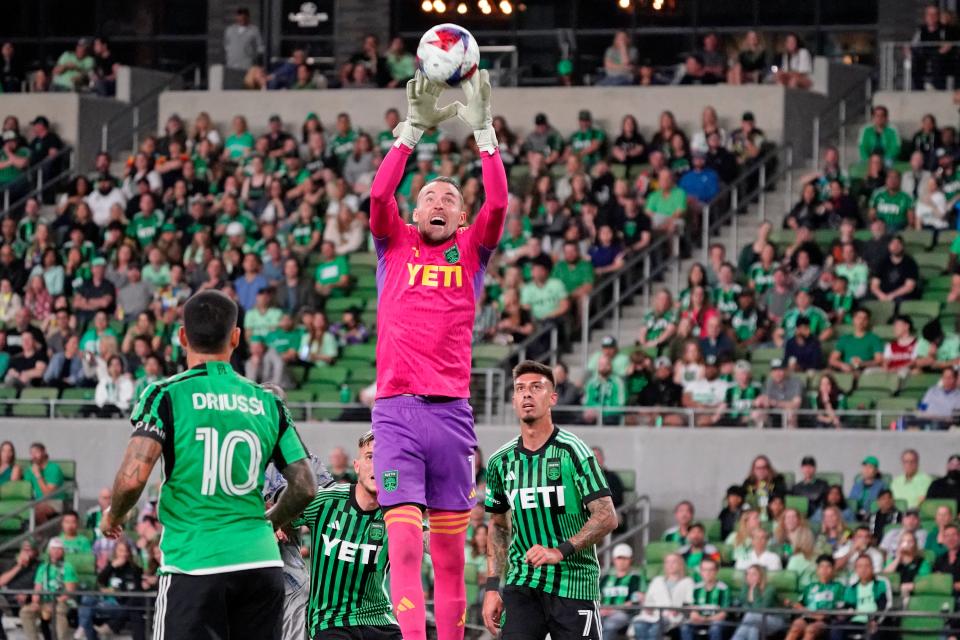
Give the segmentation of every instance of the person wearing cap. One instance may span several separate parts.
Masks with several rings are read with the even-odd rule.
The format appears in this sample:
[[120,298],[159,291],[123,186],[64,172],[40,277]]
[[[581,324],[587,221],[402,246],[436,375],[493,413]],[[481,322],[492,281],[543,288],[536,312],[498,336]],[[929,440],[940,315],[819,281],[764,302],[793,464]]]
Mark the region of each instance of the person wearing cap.
[[746,110],[742,115],[740,128],[736,129],[731,135],[729,148],[736,158],[738,164],[742,166],[749,164],[759,157],[765,141],[764,132],[756,127],[754,113]]
[[867,161],[872,154],[880,154],[888,167],[899,158],[901,145],[901,137],[896,129],[889,123],[889,111],[884,105],[875,105],[872,110],[871,123],[864,126],[859,135],[858,147],[861,161]]
[[720,190],[720,179],[716,171],[707,165],[705,150],[697,149],[692,152],[692,168],[682,175],[677,185],[694,199],[701,208],[713,200]]
[[[50,122],[44,115],[37,115],[30,123],[32,127],[33,137],[28,144],[31,154],[31,163],[35,164],[39,162],[55,155],[64,147],[64,143],[58,135],[50,129]],[[51,178],[55,174],[51,174]]]
[[19,143],[19,137],[16,131],[7,130],[2,133],[2,148],[0,148],[0,187],[4,187],[13,183],[25,172],[29,165],[30,159],[30,150],[26,147],[21,147]]
[[903,472],[892,479],[890,487],[895,499],[905,501],[908,508],[916,508],[923,500],[933,480],[930,475],[920,470],[919,452],[911,448],[903,451],[900,459]]
[[147,309],[153,300],[155,288],[152,284],[143,280],[140,264],[134,261],[128,265],[126,274],[127,282],[117,290],[117,307],[121,318],[134,318]]
[[750,363],[745,360],[738,360],[734,366],[733,383],[727,390],[722,407],[723,414],[718,413],[718,420],[727,426],[761,426],[763,421],[763,413],[756,408],[756,401],[762,393],[760,387],[752,380],[751,367]]
[[[37,640],[41,637],[37,628],[39,622],[55,618],[56,640],[70,640],[73,636],[68,620],[71,599],[70,592],[77,591],[78,575],[72,563],[66,560],[63,541],[58,538],[51,538],[47,548],[47,560],[41,563],[37,569],[33,586],[35,593],[31,595],[29,603],[23,605],[20,610],[20,619],[26,640]],[[58,592],[58,595],[46,595],[45,592]]]
[[802,515],[809,517],[823,505],[829,486],[825,480],[816,477],[817,465],[815,457],[807,455],[802,458],[800,465],[800,479],[790,488],[790,494],[807,498],[808,504],[808,512]]
[[879,471],[879,462],[877,456],[869,455],[862,460],[861,472],[855,480],[852,489],[847,497],[852,501],[856,501],[858,514],[863,520],[869,514],[870,508],[880,491],[888,488]]
[[720,540],[726,540],[736,529],[738,525],[745,508],[745,501],[746,493],[742,485],[735,484],[728,487],[725,494],[724,502],[724,506],[719,513],[718,517],[720,524]]
[[723,405],[729,385],[729,383],[720,378],[720,363],[717,356],[711,355],[705,358],[704,377],[693,381],[684,388],[682,404],[686,409],[695,411],[695,424],[702,427],[715,426],[722,414]]
[[600,579],[600,614],[602,621],[602,640],[616,640],[629,624],[632,615],[626,610],[609,608],[642,603],[646,582],[643,577],[632,568],[633,550],[629,545],[621,543],[615,546],[612,553],[612,566]]
[[604,129],[594,126],[591,111],[584,109],[578,112],[578,128],[570,137],[565,152],[567,156],[576,155],[581,159],[584,167],[588,170],[603,157],[607,137]]
[[564,142],[562,136],[549,122],[547,115],[543,113],[537,113],[534,119],[534,130],[526,136],[521,146],[521,150],[527,157],[528,164],[530,162],[530,154],[536,154],[541,155],[546,166],[551,166],[559,160],[564,147]]
[[596,370],[584,385],[584,394],[583,405],[586,409],[583,415],[584,423],[589,424],[597,424],[598,416],[604,425],[618,425],[622,423],[623,415],[622,407],[626,404],[626,388],[623,378],[614,372],[611,359],[605,355],[601,354],[596,363]]
[[588,362],[587,368],[590,373],[596,373],[598,368],[599,361],[602,357],[606,357],[610,361],[613,373],[618,376],[623,377],[627,375],[628,368],[630,367],[630,358],[628,354],[619,350],[617,339],[611,335],[607,335],[601,341],[601,349],[593,354]]
[[66,51],[61,54],[52,70],[52,88],[57,91],[77,91],[83,88],[88,84],[95,65],[95,60],[90,53],[89,39],[81,38],[77,43],[74,49]]
[[772,410],[769,417],[775,425],[791,428],[796,427],[797,421],[796,411],[802,405],[804,385],[800,380],[789,374],[786,362],[781,358],[776,358],[770,361],[771,370],[766,382],[763,395],[756,401],[758,407],[765,408]]
[[[637,404],[644,407],[678,407],[682,406],[683,387],[673,380],[673,365],[669,357],[663,355],[654,360],[653,376],[641,392]],[[686,424],[685,414],[675,412],[660,412],[649,417],[653,422],[671,426],[682,426]]]
[[949,456],[947,463],[945,475],[933,481],[927,492],[926,499],[952,499],[960,502],[960,454],[955,453]]
[[673,339],[676,333],[677,323],[677,313],[674,307],[672,295],[668,288],[662,288],[655,293],[650,310],[644,315],[638,336],[638,344],[644,349],[648,351],[656,350],[658,352]]

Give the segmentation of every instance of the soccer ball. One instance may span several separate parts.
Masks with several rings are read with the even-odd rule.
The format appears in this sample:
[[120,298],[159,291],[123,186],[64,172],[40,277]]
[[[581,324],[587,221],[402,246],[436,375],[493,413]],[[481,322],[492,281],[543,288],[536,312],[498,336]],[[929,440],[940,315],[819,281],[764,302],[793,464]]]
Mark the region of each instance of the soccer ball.
[[452,88],[458,86],[477,71],[479,59],[479,49],[475,39],[469,31],[455,24],[446,23],[435,26],[423,34],[417,49],[417,66],[430,81],[444,83]]

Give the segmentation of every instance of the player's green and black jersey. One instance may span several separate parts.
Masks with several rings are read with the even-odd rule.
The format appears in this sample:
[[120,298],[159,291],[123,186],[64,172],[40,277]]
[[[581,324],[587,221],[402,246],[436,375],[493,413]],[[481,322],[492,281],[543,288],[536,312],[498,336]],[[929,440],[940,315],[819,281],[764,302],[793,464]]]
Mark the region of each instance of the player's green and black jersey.
[[606,480],[590,448],[572,433],[555,427],[548,441],[537,451],[526,450],[520,437],[502,447],[488,460],[486,510],[493,513],[505,513],[511,510],[512,535],[506,584],[530,587],[561,597],[595,601],[599,599],[599,565],[594,546],[582,549],[557,564],[532,568],[524,559],[526,552],[537,543],[548,548],[554,548],[577,533],[589,518],[587,503],[611,494]]
[[645,580],[638,573],[629,573],[622,577],[617,577],[615,573],[609,573],[601,578],[600,585],[601,598],[600,604],[604,606],[610,606],[627,604],[633,601],[636,594],[644,592],[646,588]]
[[253,382],[235,373],[228,362],[209,362],[147,386],[132,412],[133,436],[153,438],[162,445],[162,483],[157,514],[164,529],[160,544],[162,555],[160,572],[204,575],[264,567],[282,567],[282,563],[272,526],[266,519],[262,490],[265,466],[272,460],[280,471],[289,464],[306,457],[307,452],[282,401]]
[[814,611],[829,611],[844,607],[845,586],[841,583],[836,581],[824,584],[818,580],[807,585],[803,590],[801,596],[801,602],[805,608]]
[[697,611],[701,615],[707,617],[715,614],[717,608],[729,607],[731,603],[731,595],[728,587],[723,581],[719,581],[710,589],[702,582],[695,585],[692,598],[692,605],[698,607]]
[[386,530],[381,509],[363,511],[355,500],[355,484],[339,484],[320,489],[299,520],[292,524],[310,528],[312,542],[310,595],[307,619],[311,639],[317,632],[333,627],[397,625],[385,584],[385,576],[388,562]]

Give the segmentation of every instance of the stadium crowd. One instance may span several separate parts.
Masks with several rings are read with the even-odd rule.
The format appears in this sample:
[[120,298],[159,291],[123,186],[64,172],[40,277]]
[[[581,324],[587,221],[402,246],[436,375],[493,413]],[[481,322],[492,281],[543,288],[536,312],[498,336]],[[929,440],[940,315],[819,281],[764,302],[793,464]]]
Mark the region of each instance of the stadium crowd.
[[109,39],[103,35],[95,38],[80,38],[74,47],[61,53],[52,65],[29,63],[22,59],[13,43],[8,41],[0,44],[0,90],[4,93],[61,91],[94,93],[101,96],[113,96],[115,92],[118,63],[112,52]]
[[[352,400],[373,382],[376,285],[367,218],[370,182],[383,153],[391,144],[399,113],[388,110],[382,131],[360,131],[343,112],[325,127],[317,114],[309,114],[297,130],[271,116],[264,133],[254,136],[244,116],[236,115],[224,133],[202,112],[190,124],[171,116],[160,135],[146,137],[119,175],[110,174],[115,159],[101,152],[91,172],[77,176],[51,206],[29,199],[20,216],[2,222],[0,297],[0,373],[8,387],[24,391],[94,389],[98,416],[126,412],[139,387],[183,364],[176,336],[181,305],[193,291],[220,288],[239,302],[245,334],[234,365],[256,380],[276,382],[289,389],[306,383],[305,399]],[[700,209],[769,147],[751,112],[728,134],[711,107],[705,107],[701,129],[683,132],[670,112],[663,113],[649,143],[632,115],[625,116],[619,134],[609,134],[583,109],[572,134],[564,138],[544,114],[538,114],[527,137],[515,136],[502,116],[494,119],[510,174],[511,204],[501,247],[489,269],[475,329],[475,341],[508,345],[521,342],[541,327],[554,325],[569,332],[595,280],[620,268],[627,257],[647,247],[655,236],[698,227]],[[438,174],[459,179],[468,216],[474,216],[483,200],[473,139],[460,143],[439,131],[427,131],[397,195],[407,218],[421,186]],[[53,152],[57,142],[46,118],[38,116],[30,140],[21,140],[18,121],[7,117],[3,157],[23,158],[0,174],[0,187],[16,183],[25,167]]]

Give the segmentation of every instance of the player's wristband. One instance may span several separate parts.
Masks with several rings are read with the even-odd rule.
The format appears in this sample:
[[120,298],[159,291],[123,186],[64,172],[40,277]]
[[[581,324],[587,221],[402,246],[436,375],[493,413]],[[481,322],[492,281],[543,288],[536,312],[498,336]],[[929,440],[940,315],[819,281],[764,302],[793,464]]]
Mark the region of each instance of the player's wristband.
[[568,557],[576,552],[576,550],[572,543],[568,541],[562,541],[556,548],[561,552],[563,559],[567,559]]
[[496,576],[486,578],[485,587],[485,591],[498,591],[500,586],[500,577]]
[[491,156],[499,146],[499,143],[495,131],[491,125],[483,129],[474,130],[474,136],[477,146],[481,153],[486,153]]
[[412,124],[407,120],[403,120],[394,128],[393,133],[397,138],[394,144],[396,146],[402,144],[411,149],[415,148],[423,134],[424,130]]

